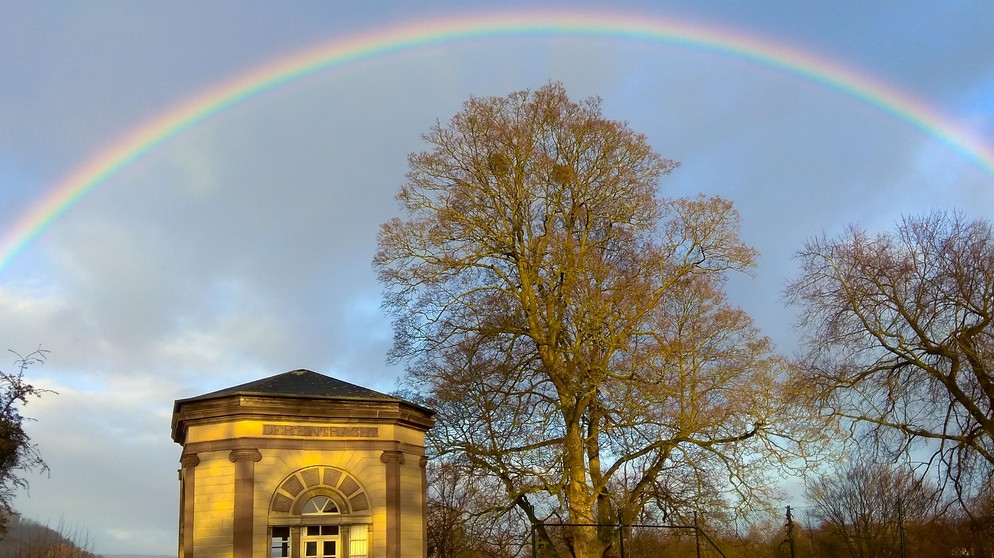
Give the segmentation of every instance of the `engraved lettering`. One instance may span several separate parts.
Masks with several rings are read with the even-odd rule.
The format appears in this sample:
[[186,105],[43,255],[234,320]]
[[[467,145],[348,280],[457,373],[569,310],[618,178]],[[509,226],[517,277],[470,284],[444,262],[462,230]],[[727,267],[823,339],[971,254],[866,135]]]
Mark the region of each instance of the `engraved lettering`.
[[348,426],[350,427],[334,426],[285,425],[271,424],[263,424],[262,434],[268,436],[309,437],[344,438],[379,438],[378,427]]

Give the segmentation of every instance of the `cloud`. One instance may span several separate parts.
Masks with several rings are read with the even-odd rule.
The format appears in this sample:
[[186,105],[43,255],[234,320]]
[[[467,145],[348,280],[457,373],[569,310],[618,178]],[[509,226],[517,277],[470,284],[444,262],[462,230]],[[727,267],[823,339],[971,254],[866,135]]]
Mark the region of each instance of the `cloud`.
[[30,402],[26,410],[36,420],[28,426],[29,433],[40,448],[43,457],[51,466],[50,475],[29,476],[30,491],[17,499],[16,507],[25,516],[50,525],[63,524],[77,527],[103,548],[113,548],[108,542],[108,533],[141,533],[148,548],[168,549],[175,542],[175,515],[178,504],[175,476],[178,449],[162,443],[164,426],[169,424],[170,402],[162,399],[174,392],[168,381],[141,376],[133,380],[119,378],[92,391],[83,391],[59,385],[43,384],[58,390],[58,394],[45,394],[41,399]]

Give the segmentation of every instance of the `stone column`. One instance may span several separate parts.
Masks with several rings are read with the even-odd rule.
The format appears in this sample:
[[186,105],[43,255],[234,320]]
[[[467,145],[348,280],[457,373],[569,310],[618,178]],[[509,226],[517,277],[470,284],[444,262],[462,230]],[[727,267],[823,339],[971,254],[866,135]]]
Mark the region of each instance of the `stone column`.
[[401,496],[400,467],[404,462],[404,454],[400,451],[383,451],[380,459],[385,465],[386,511],[386,558],[400,558],[401,524],[400,501]]
[[232,558],[252,558],[253,552],[254,496],[254,464],[262,459],[259,451],[254,449],[232,450],[229,455],[229,460],[235,464],[234,487],[234,506],[232,530]]
[[182,455],[180,461],[182,468],[180,472],[181,486],[181,495],[179,537],[180,544],[179,553],[180,558],[194,558],[194,524],[195,510],[194,506],[195,500],[195,469],[201,459],[195,454]]

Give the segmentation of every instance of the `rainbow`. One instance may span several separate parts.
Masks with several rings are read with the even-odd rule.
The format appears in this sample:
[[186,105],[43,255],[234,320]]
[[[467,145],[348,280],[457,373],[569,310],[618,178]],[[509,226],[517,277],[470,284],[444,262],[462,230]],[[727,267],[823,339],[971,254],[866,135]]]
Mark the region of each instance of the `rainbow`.
[[487,13],[412,22],[367,31],[350,37],[337,39],[258,67],[206,89],[164,111],[116,139],[72,171],[0,236],[0,271],[37,236],[89,192],[130,163],[192,127],[237,104],[310,75],[339,68],[355,62],[434,45],[503,37],[554,36],[645,41],[679,45],[743,59],[763,66],[775,68],[838,91],[889,114],[939,140],[994,178],[994,150],[930,107],[873,78],[834,61],[763,38],[747,35],[732,29],[642,15],[601,12],[554,11],[531,11],[507,13]]

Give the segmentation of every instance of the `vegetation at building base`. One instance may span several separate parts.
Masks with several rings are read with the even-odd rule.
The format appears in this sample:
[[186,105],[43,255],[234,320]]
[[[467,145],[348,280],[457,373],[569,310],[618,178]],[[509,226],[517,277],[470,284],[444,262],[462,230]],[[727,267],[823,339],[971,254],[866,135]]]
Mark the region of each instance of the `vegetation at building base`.
[[806,496],[810,506],[809,514],[819,527],[818,532],[812,534],[812,544],[824,554],[830,549],[835,550],[831,555],[858,558],[883,558],[907,556],[947,556],[956,555],[989,556],[994,552],[994,518],[990,493],[961,507],[954,495],[944,494],[939,480],[931,481],[909,466],[898,466],[857,458],[827,474],[817,477],[808,485]]
[[[792,529],[788,532],[784,508],[778,518],[770,516],[747,525],[741,522],[711,523],[702,529],[705,540],[686,524],[644,525],[624,528],[624,556],[637,558],[713,556],[767,558],[797,557],[856,558],[994,556],[994,498],[971,501],[966,509],[934,490],[939,485],[921,486],[921,478],[908,469],[856,464],[816,477],[816,489],[805,505],[793,509]],[[430,463],[431,488],[428,506],[428,558],[529,558],[532,554],[530,527],[525,518],[492,522],[487,508],[477,507],[474,499],[481,487],[475,481]],[[565,555],[569,552],[564,530],[551,523],[547,528]],[[436,487],[446,485],[444,495]]]
[[[952,508],[940,509],[917,519],[906,518],[900,523],[893,518],[874,517],[869,527],[880,531],[879,538],[851,539],[834,524],[819,519],[813,506],[800,508],[790,537],[783,521],[771,521],[755,526],[742,539],[727,538],[721,547],[726,556],[769,558],[791,557],[790,548],[792,538],[795,558],[848,558],[871,557],[879,558],[985,556],[994,556],[994,536],[990,526],[994,518],[989,512],[982,518],[978,515],[972,518],[960,509]],[[975,508],[974,514],[982,510]]]
[[546,523],[566,524],[568,553],[581,558],[596,558],[618,552],[615,524],[699,515],[705,524],[733,512],[769,504],[775,470],[806,466],[827,433],[815,414],[797,412],[792,367],[758,331],[747,314],[727,302],[723,287],[729,273],[750,270],[757,254],[738,237],[739,216],[728,201],[717,197],[660,198],[657,182],[677,165],[655,153],[641,134],[602,116],[599,99],[572,102],[559,84],[500,97],[471,98],[447,126],[438,124],[423,137],[432,149],[410,155],[408,181],[397,196],[406,215],[383,224],[374,265],[386,290],[385,306],[394,316],[396,359],[407,363],[411,392],[439,413],[437,426],[428,433],[435,457],[485,483],[482,497],[493,521],[523,521],[535,527],[542,555],[560,554]]

